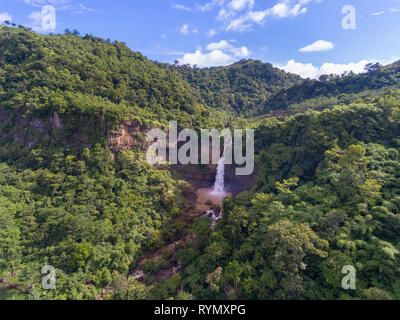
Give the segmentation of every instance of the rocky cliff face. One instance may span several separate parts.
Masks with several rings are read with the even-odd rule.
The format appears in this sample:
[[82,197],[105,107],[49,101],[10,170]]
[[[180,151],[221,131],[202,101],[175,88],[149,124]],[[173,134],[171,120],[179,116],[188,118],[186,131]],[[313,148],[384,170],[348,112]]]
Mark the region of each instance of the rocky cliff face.
[[29,147],[30,148],[40,142],[45,142],[57,136],[57,132],[63,132],[64,126],[63,122],[60,116],[56,111],[45,119],[35,118],[28,119],[23,117],[17,113],[10,115],[4,109],[0,107],[0,120],[2,125],[0,128],[0,137],[8,138],[15,142]]
[[217,165],[171,165],[171,169],[175,171],[185,180],[192,184],[196,189],[201,188],[207,188],[212,187],[215,181],[216,169]]
[[235,175],[235,166],[233,165],[227,165],[225,169],[225,176],[226,190],[234,195],[235,195],[242,192],[247,190],[251,190],[257,183],[257,176],[256,169],[251,175],[247,176],[239,176]]
[[[214,186],[215,181],[217,166],[215,165],[174,165],[170,167],[180,174],[182,178],[191,183],[196,189],[203,188],[210,188]],[[252,189],[257,183],[257,176],[256,171],[252,174],[248,176],[239,176],[235,175],[235,165],[226,165],[225,172],[225,185],[226,191],[235,195],[244,191]]]
[[121,152],[119,151],[133,149],[137,147],[143,143],[143,141],[139,141],[134,136],[138,133],[145,130],[140,124],[135,121],[131,120],[132,121],[127,121],[120,125],[117,131],[111,134],[109,140],[109,146],[110,150],[116,153]]
[[[91,147],[92,144],[87,133],[98,124],[106,133],[107,129],[103,125],[94,123],[88,119],[78,119],[86,124],[85,133],[79,130],[72,132],[68,132],[62,116],[56,111],[42,118],[35,117],[28,119],[17,113],[7,113],[4,109],[0,107],[0,137],[6,138],[30,148],[40,143],[46,143],[54,139],[60,146],[83,147]],[[126,121],[113,133],[109,133],[109,149],[115,153],[125,150],[132,149],[136,147],[140,144],[138,139],[134,138],[134,135],[144,129],[136,121]]]
[[[0,137],[11,139],[12,141],[26,146],[30,148],[39,143],[44,143],[54,140],[58,142],[62,145],[76,147],[92,147],[88,136],[79,131],[74,132],[67,135],[65,122],[60,114],[55,111],[46,117],[26,119],[17,113],[10,114],[0,107],[0,119],[2,126],[0,126]],[[140,148],[141,152],[145,152],[148,146],[144,139],[145,133],[148,129],[136,120],[128,120],[121,124],[116,130],[109,134],[108,145],[111,151],[115,154],[121,151]],[[194,188],[209,188],[214,185],[217,165],[209,164],[211,165],[172,165],[171,169],[177,172],[184,180],[190,182]],[[256,183],[256,175],[254,174],[248,177],[235,176],[233,165],[227,165],[226,168],[225,178],[227,190],[234,194],[251,189]],[[90,127],[96,125],[89,122],[88,120],[86,129],[90,131]],[[212,153],[210,149],[210,162]]]

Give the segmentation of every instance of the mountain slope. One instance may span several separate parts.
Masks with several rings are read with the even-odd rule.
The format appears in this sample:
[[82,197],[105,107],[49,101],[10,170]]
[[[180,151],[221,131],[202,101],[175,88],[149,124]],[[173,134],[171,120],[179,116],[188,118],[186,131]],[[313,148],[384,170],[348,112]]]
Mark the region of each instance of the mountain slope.
[[[0,27],[0,274],[2,291],[16,289],[28,299],[317,299],[400,299],[400,196],[400,91],[387,89],[399,88],[397,64],[364,74],[316,81],[304,80],[257,61],[242,61],[227,67],[204,69],[172,66],[153,62],[127,48],[123,43],[106,41],[92,36],[55,35],[45,36],[19,29]],[[196,197],[193,188],[167,166],[152,167],[145,161],[143,139],[148,128],[166,127],[168,120],[175,119],[182,126],[198,129],[210,126],[220,128],[243,115],[266,112],[281,108],[289,113],[312,108],[326,108],[321,113],[313,110],[285,118],[264,117],[251,124],[255,129],[257,184],[254,188],[224,201],[223,217],[212,230],[206,217],[200,217],[191,224],[192,199]],[[49,264],[57,268],[57,290],[42,290],[39,279],[41,268]],[[357,290],[344,292],[341,286],[343,265],[353,265],[357,270]],[[138,281],[132,273],[140,263],[143,273]],[[247,129],[250,120],[233,123]],[[199,165],[197,175],[201,176],[205,169]]]
[[196,91],[198,99],[205,105],[215,108],[222,108],[240,114],[253,114],[260,111],[270,97],[279,91],[300,83],[302,80],[299,76],[287,73],[279,69],[274,67],[270,64],[255,60],[243,60],[226,67],[219,67],[199,69],[186,66],[178,67],[177,69]]
[[[84,127],[85,121],[100,122],[102,127],[110,129],[131,115],[162,121],[172,119],[180,119],[186,123],[202,121],[202,113],[207,110],[197,104],[190,87],[177,73],[168,68],[162,68],[141,55],[132,51],[123,43],[107,41],[88,35],[83,38],[71,35],[55,35],[45,36],[24,30],[1,26],[0,36],[0,101],[4,114],[17,112],[23,117],[44,116],[58,112],[72,128]],[[82,115],[85,120],[80,122]]]
[[360,74],[351,73],[347,75],[337,76],[339,75],[329,75],[323,76],[318,80],[313,80],[307,79],[289,88],[281,90],[269,98],[264,107],[263,111],[267,113],[271,110],[284,110],[291,109],[292,112],[302,112],[308,109],[315,109],[320,110],[340,104],[348,104],[355,101],[360,98],[373,97],[389,89],[395,89],[400,87],[400,70],[397,62],[391,65],[384,67],[378,67],[366,73]]

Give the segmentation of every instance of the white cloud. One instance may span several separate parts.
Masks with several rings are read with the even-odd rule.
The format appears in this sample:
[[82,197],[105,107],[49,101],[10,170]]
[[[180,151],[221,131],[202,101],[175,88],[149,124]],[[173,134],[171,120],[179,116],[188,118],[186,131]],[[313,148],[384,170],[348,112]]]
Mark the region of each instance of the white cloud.
[[183,58],[179,60],[180,64],[185,64],[196,65],[200,67],[208,67],[215,66],[228,65],[238,60],[248,57],[250,53],[246,46],[240,47],[235,47],[232,43],[232,41],[222,40],[221,41],[208,44],[205,51],[202,50],[202,48],[198,48],[194,53],[186,53]]
[[191,12],[193,11],[193,9],[185,6],[181,4],[172,4],[172,6],[174,9],[186,11]]
[[258,24],[262,24],[266,17],[269,13],[269,11],[267,10],[263,11],[254,11],[249,13],[249,19],[253,22],[257,23]]
[[218,42],[214,42],[207,45],[206,49],[210,51],[217,50],[223,50],[231,47],[231,45],[228,41],[224,40],[222,40]]
[[306,8],[302,6],[306,4],[311,1],[305,1],[303,0],[296,4],[294,4],[290,1],[284,1],[280,2],[274,6],[270,9],[270,14],[280,18],[284,18],[292,16],[296,16],[307,12],[307,8]]
[[180,32],[185,35],[189,34],[189,28],[188,24],[185,24],[181,27]]
[[71,1],[69,0],[20,0],[18,1],[23,2],[26,4],[36,7],[42,7],[47,5],[51,5],[55,7],[59,7],[56,9],[60,10],[69,8],[71,5]]
[[0,13],[0,24],[4,22],[5,21],[12,21],[12,16],[7,13]]
[[198,9],[201,11],[207,11],[211,10],[215,7],[218,6],[222,6],[225,2],[225,0],[213,0],[203,5],[198,5]]
[[195,28],[193,28],[187,24],[184,24],[179,30],[181,34],[186,35],[191,34],[189,33],[197,34],[200,32]]
[[200,67],[206,67],[231,64],[232,58],[229,54],[225,53],[220,50],[216,50],[211,52],[204,53],[199,49],[194,52],[196,53],[191,53],[185,54],[183,58],[179,62],[181,64],[185,64],[196,65]]
[[335,74],[340,75],[347,71],[348,72],[360,73],[364,72],[364,68],[366,64],[373,61],[364,60],[354,63],[343,64],[325,63],[319,68],[310,63],[306,64],[301,63],[296,61],[292,59],[284,66],[277,66],[287,72],[297,74],[305,78],[310,78],[314,79],[318,78],[322,75],[327,74]]
[[315,52],[328,51],[333,49],[334,48],[334,44],[328,41],[323,40],[319,40],[307,46],[300,49],[299,50],[299,51],[304,53],[307,52]]
[[238,11],[242,10],[246,8],[252,9],[254,6],[254,0],[232,0],[228,5],[230,8],[236,11]]
[[87,13],[102,13],[102,12],[96,9],[90,8],[91,7],[87,7],[81,3],[79,3],[77,7],[74,9],[74,13],[80,13],[78,14]]
[[255,0],[231,0],[227,1],[219,0],[214,0],[199,8],[203,11],[208,10],[216,6],[221,6],[216,19],[223,22],[226,31],[238,31],[240,32],[252,30],[252,27],[256,24],[263,25],[268,17],[275,18],[281,18],[294,17],[308,12],[307,6],[313,2],[319,3],[324,0],[279,0],[271,7],[264,10],[254,11]]
[[29,20],[31,21],[29,25],[34,31],[41,32],[45,32],[48,30],[43,29],[42,24],[43,16],[41,11],[33,11],[28,17]]
[[235,19],[231,21],[227,27],[226,26],[226,31],[237,31],[242,32],[247,31],[251,29],[252,25],[251,23],[248,23],[248,20],[246,16],[242,16],[240,17]]
[[386,13],[385,12],[385,11],[378,11],[380,12],[375,12],[370,15],[375,16],[381,15]]
[[304,78],[317,78],[318,76],[318,68],[314,67],[311,63],[305,64],[296,62],[293,58],[292,60],[288,61],[288,62],[285,66],[281,66],[280,68],[287,72],[292,73],[299,75]]
[[39,32],[51,32],[55,31],[56,27],[56,11],[54,7],[50,6],[45,6],[47,7],[43,7],[41,11],[34,11],[27,17],[29,18],[30,22],[28,26],[32,28],[34,31]]
[[57,11],[63,11],[67,10],[68,11],[76,14],[89,13],[102,13],[101,11],[88,7],[81,3],[72,3],[72,0],[18,0],[18,1],[34,7],[41,8],[47,5],[49,5],[55,7]]
[[355,63],[343,64],[326,63],[321,66],[319,70],[320,74],[320,75],[325,74],[337,74],[339,75],[345,73],[346,71],[349,72],[351,71],[355,73],[363,73],[365,70],[365,65],[369,63],[369,61],[365,60],[360,61]]
[[214,36],[218,33],[216,29],[209,29],[207,32],[207,36],[210,37],[210,38]]

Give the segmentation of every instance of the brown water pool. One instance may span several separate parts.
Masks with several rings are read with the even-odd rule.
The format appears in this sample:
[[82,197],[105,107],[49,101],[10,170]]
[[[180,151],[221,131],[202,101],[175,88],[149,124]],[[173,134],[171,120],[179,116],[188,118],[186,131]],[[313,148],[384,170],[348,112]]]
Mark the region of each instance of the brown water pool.
[[[215,194],[212,188],[202,188],[197,190],[197,196],[196,209],[203,211],[211,210],[209,209],[213,205],[218,205],[222,207],[222,203],[224,198],[227,197],[231,197],[232,195],[233,194],[227,192]],[[209,204],[212,203],[211,205]]]

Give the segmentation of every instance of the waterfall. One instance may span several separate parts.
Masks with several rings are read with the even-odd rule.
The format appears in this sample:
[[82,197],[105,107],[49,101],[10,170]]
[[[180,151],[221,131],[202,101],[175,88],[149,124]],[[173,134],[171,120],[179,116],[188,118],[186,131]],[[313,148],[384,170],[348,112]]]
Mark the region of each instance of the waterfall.
[[[209,198],[213,199],[213,203],[217,205],[222,207],[222,200],[226,197],[232,194],[227,193],[225,189],[225,169],[226,155],[231,154],[231,150],[227,151],[227,147],[231,147],[232,142],[230,138],[230,140],[226,141],[224,145],[223,153],[218,162],[216,177],[214,186],[211,191],[207,188]],[[206,211],[206,216],[211,219],[210,226],[213,230],[216,225],[217,221],[221,220],[223,215],[222,208],[216,212],[214,208]]]
[[231,147],[232,143],[232,139],[230,138],[226,141],[225,139],[224,144],[223,153],[219,160],[217,168],[217,172],[214,187],[212,193],[218,195],[226,195],[224,177],[225,179],[225,165],[226,151],[228,147]]
[[224,153],[220,159],[217,167],[217,171],[215,183],[213,190],[213,193],[216,194],[224,194],[225,192],[224,178],[225,174],[225,151]]

